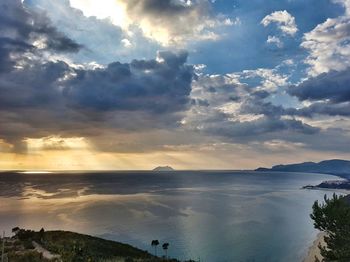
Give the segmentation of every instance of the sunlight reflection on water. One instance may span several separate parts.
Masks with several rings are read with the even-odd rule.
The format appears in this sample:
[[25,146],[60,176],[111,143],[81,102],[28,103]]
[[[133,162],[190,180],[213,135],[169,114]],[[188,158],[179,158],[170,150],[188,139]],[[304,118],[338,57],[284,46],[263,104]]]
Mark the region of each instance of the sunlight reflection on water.
[[310,174],[265,174],[248,172],[214,173],[179,173],[168,175],[135,172],[131,174],[116,173],[74,174],[0,174],[0,226],[8,232],[12,227],[17,226],[35,229],[41,228],[70,230],[99,236],[132,244],[151,251],[149,243],[151,239],[170,242],[170,254],[181,259],[196,259],[200,256],[202,261],[300,261],[316,234],[309,216],[313,200],[322,199],[325,192],[313,190],[300,190],[301,186],[331,179],[331,176]]

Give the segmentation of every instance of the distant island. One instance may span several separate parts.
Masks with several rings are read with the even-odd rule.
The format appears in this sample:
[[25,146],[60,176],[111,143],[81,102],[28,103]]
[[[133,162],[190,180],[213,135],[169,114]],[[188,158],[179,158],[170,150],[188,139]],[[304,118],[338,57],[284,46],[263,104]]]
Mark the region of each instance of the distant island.
[[153,171],[174,171],[176,170],[169,166],[159,166],[155,168],[154,167]]

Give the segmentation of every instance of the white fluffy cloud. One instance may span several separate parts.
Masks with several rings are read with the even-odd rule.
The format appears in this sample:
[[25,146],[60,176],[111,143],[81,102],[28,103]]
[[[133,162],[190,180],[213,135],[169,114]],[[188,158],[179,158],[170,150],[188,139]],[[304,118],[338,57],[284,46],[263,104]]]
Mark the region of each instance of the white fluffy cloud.
[[337,0],[336,3],[341,3],[345,8],[345,14],[336,18],[329,18],[323,23],[318,25],[311,31],[305,34],[301,46],[309,51],[309,55],[305,61],[305,62],[310,65],[309,75],[315,76],[333,70],[340,71],[350,67],[350,43],[349,45],[350,37],[350,1]]
[[277,46],[278,48],[282,48],[283,46],[283,44],[281,40],[279,40],[281,39],[275,36],[270,36],[269,34],[267,41],[265,41],[269,44],[273,44]]
[[247,79],[253,79],[255,78],[260,79],[260,83],[256,86],[259,90],[271,91],[275,91],[282,87],[284,87],[288,85],[289,84],[288,80],[289,76],[278,72],[278,66],[277,68],[271,69],[263,68],[259,68],[255,70],[244,70],[240,75],[242,78]]
[[261,24],[265,26],[265,27],[271,24],[271,23],[275,23],[277,24],[279,29],[285,34],[293,36],[297,33],[298,29],[296,24],[295,19],[292,15],[285,10],[283,11],[276,11],[266,16],[262,19]]
[[350,0],[333,0],[334,3],[336,3],[340,4],[344,6],[346,10],[346,12],[349,16],[350,12]]

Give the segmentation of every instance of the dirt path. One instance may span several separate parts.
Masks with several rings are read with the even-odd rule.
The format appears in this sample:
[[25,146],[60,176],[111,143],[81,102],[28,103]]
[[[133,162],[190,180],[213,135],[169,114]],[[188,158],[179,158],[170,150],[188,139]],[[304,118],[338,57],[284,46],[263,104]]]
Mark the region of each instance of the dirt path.
[[32,241],[33,245],[34,246],[36,251],[42,254],[44,258],[51,260],[54,259],[59,259],[61,262],[61,258],[60,255],[54,254],[53,254],[49,251],[36,242],[34,241]]

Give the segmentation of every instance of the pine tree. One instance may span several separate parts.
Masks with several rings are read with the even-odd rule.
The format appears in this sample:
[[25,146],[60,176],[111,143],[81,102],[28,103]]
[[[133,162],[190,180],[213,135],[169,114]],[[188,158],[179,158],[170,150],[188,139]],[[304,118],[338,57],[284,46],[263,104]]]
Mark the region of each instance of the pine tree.
[[324,197],[324,203],[315,202],[313,206],[313,212],[310,217],[314,220],[314,227],[326,233],[325,239],[326,247],[319,246],[321,254],[323,257],[323,262],[337,261],[338,262],[350,262],[350,206],[346,197],[340,197],[334,194],[332,198]]

